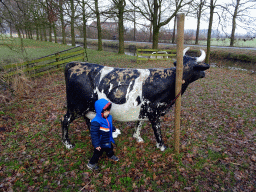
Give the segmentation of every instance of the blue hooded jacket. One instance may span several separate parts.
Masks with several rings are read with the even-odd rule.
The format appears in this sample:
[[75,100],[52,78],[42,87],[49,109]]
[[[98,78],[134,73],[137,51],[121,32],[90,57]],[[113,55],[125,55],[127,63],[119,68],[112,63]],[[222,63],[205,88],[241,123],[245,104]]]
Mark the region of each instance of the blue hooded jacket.
[[95,107],[96,115],[94,119],[92,119],[91,124],[91,137],[93,146],[96,148],[100,146],[102,148],[111,148],[111,142],[114,143],[115,143],[113,138],[112,136],[112,132],[116,130],[115,129],[112,124],[112,117],[110,114],[106,119],[103,115],[104,110],[112,104],[105,99],[100,99],[95,102]]

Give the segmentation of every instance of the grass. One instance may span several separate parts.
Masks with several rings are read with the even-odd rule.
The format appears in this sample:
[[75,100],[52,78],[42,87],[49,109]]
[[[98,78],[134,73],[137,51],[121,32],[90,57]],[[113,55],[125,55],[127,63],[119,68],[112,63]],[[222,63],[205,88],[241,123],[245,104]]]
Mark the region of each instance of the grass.
[[[31,60],[37,58],[70,48],[71,46],[46,42],[37,41],[28,39],[23,39],[24,49],[23,52],[20,46],[21,44],[21,40],[17,38],[11,39],[0,39],[0,67],[7,64],[13,63],[17,63],[21,62],[25,60]],[[256,70],[255,61],[256,63],[256,52],[253,50],[236,49],[232,49],[232,51],[228,48],[221,48],[211,47],[211,60],[219,66],[233,66],[245,68],[251,70]],[[97,63],[105,64],[107,62],[103,59],[105,55],[95,57],[94,52],[87,49],[89,57],[89,61]],[[151,48],[149,43],[133,43],[125,42],[125,48],[128,49],[131,45],[139,48]],[[103,49],[107,49],[106,47],[114,48],[118,47],[118,41],[103,41],[105,48]],[[200,53],[199,49],[206,51],[206,47],[202,47],[191,47],[191,53],[196,54],[198,57]],[[168,44],[170,45],[163,44],[159,44],[159,49],[175,49],[176,45]],[[88,40],[89,46],[93,46],[97,45],[97,40]],[[116,55],[112,56],[109,56],[108,61],[115,61]],[[132,63],[128,61],[128,67],[133,67],[133,63],[136,58],[133,58]],[[214,39],[212,44],[215,45],[214,41],[215,42],[220,42]],[[79,38],[76,43],[82,43]],[[121,57],[123,56],[119,56],[120,59],[125,59]],[[255,42],[256,38],[252,41]],[[253,44],[252,48],[256,45]],[[166,63],[169,65],[169,62]],[[5,44],[4,46],[1,44]],[[250,47],[249,45],[246,47]],[[151,67],[147,66],[145,67]]]
[[[242,39],[237,39],[235,42],[234,46],[237,47],[255,47],[256,45],[256,40],[255,38],[251,40],[247,40],[245,41]],[[228,46],[226,47],[230,46],[230,39],[226,38],[222,40],[223,39],[220,39],[212,38],[211,42],[211,46]],[[205,41],[200,41],[199,44],[201,45],[205,45],[208,43]]]
[[[52,43],[48,42],[31,40],[32,39],[22,39],[22,40],[18,38],[10,39],[6,38],[2,39],[0,37],[0,67],[11,63],[19,63],[23,61],[30,60],[44,56],[60,51],[70,48],[71,46],[59,44]],[[23,46],[20,45],[23,44]]]
[[[220,67],[226,66],[231,67],[236,67],[255,71],[256,69],[256,64],[255,66],[256,58],[256,50],[240,49],[221,48],[215,47],[211,47],[211,56],[210,54],[211,63],[215,63]],[[130,46],[135,46],[136,48],[140,48],[144,49],[151,48],[151,43],[146,43],[148,42],[143,43],[137,42],[136,43],[132,42],[126,42],[125,45],[125,49],[129,49]],[[200,56],[200,49],[204,50],[206,52],[207,50],[203,43],[200,43],[200,45],[195,47],[196,46],[191,46],[189,52],[187,52],[195,56]],[[118,42],[116,41],[103,41],[104,49],[105,50],[112,49],[118,47]],[[176,44],[159,44],[159,49],[176,49]],[[95,48],[93,49],[97,49],[97,40],[88,40],[88,42],[89,46]],[[219,42],[213,39],[212,42],[213,40],[212,46],[229,46],[227,45],[220,45],[213,43],[215,42]],[[256,43],[251,46],[249,47],[255,47]],[[253,40],[255,43],[256,39]],[[187,45],[185,46],[189,46],[191,45]]]
[[[235,42],[234,47],[255,47],[256,45],[256,39],[254,38],[254,39],[245,41],[242,39],[237,39]],[[211,46],[215,46],[228,47],[230,46],[230,39],[226,38],[224,39],[220,39],[212,38],[211,41]],[[114,41],[104,41],[103,39],[103,45],[111,47],[118,47],[118,40]],[[93,45],[97,45],[97,40],[89,39],[88,40],[88,44]],[[195,40],[191,41],[192,40],[185,40],[185,44],[189,45],[193,45],[195,44]],[[203,46],[207,45],[207,41],[205,40],[200,40],[199,42],[199,46]],[[76,43],[83,43],[83,41],[81,37],[80,39],[76,39]],[[130,43],[133,45],[138,45],[138,43],[134,42]],[[71,38],[67,38],[67,41],[71,42]],[[59,42],[61,39],[63,38],[59,38]],[[127,44],[129,42],[126,42],[126,46]],[[158,41],[161,42],[161,41],[162,40]]]
[[[256,125],[255,118],[256,76],[243,71],[236,71],[223,68],[212,68],[206,72],[206,78],[193,82],[182,97],[181,126],[181,155],[174,155],[174,109],[161,118],[161,125],[164,142],[168,147],[167,151],[162,152],[155,147],[155,140],[153,132],[148,122],[144,124],[141,134],[145,142],[141,144],[137,143],[133,137],[135,122],[114,122],[115,126],[121,129],[122,133],[116,140],[115,153],[120,158],[120,162],[109,161],[105,155],[101,158],[99,164],[101,168],[101,172],[92,172],[85,166],[93,153],[89,132],[83,119],[77,119],[70,126],[70,140],[77,145],[73,150],[67,150],[61,142],[61,129],[60,120],[66,112],[65,105],[66,101],[64,75],[60,73],[48,75],[36,79],[30,84],[34,87],[26,97],[20,96],[14,97],[7,103],[0,103],[0,190],[27,191],[80,191],[131,191],[231,191],[238,190],[255,191],[255,164],[253,160],[255,155],[255,129]],[[88,50],[89,61],[110,66],[142,68],[157,67],[170,67],[170,62],[156,62],[136,63],[134,57],[119,55],[115,53],[102,52]]]

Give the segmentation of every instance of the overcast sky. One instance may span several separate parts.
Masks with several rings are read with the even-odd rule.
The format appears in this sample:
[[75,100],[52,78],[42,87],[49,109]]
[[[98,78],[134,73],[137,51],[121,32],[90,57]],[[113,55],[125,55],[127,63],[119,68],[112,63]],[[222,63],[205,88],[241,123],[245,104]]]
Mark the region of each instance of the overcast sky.
[[[253,33],[254,34],[256,34],[256,6],[255,9],[251,10],[250,13],[251,16],[255,17],[254,22],[255,23],[250,25],[254,27],[254,30],[251,29],[246,31],[238,25],[242,25],[242,23],[239,23],[238,18],[237,21],[236,34],[245,34],[249,31]],[[197,19],[190,16],[186,16],[185,19],[185,29],[196,29],[197,25]],[[208,29],[209,21],[208,22],[209,16],[209,8],[206,8],[205,15],[202,15],[200,26],[200,29]],[[231,4],[235,5],[237,0],[213,0],[216,1],[216,7],[214,11],[220,13],[220,9],[218,5],[223,5],[229,3],[233,3]],[[232,19],[230,18],[220,22],[226,27],[224,30],[226,33],[231,34],[232,27],[231,29]],[[218,29],[221,33],[222,28],[218,25],[219,23],[218,16],[216,13],[214,14],[213,29]],[[138,17],[136,22],[137,22],[141,24],[147,24],[149,27],[149,22],[146,20],[142,18],[138,19]],[[174,20],[170,21],[168,25],[164,26],[165,28],[170,29],[172,30],[174,25],[173,21]],[[130,28],[134,27],[132,22],[125,22],[125,26]],[[247,1],[251,1],[249,0],[240,0],[241,3]],[[255,2],[250,4],[252,4],[256,5],[256,0],[252,0],[250,0]],[[145,26],[137,25],[138,28],[142,27],[143,28]],[[229,11],[233,12],[232,8],[230,6]],[[246,11],[245,14],[249,13],[249,11]],[[94,19],[89,22],[95,21],[95,19]],[[105,0],[100,0],[103,1],[104,4]],[[209,6],[209,0],[207,0]],[[101,17],[101,20],[103,20],[103,17]],[[107,21],[110,22],[110,20]]]
[[[196,18],[189,17],[187,16],[185,20],[185,29],[196,29],[196,27],[197,23]],[[203,16],[201,22],[200,26],[200,29],[208,29],[209,22],[208,21],[209,14],[208,12],[207,17]],[[247,31],[239,26],[240,25],[242,25],[243,24],[238,22],[240,21],[237,20],[237,24],[236,33],[247,33]],[[217,0],[216,5],[222,5],[226,3],[233,3],[237,1],[235,0]],[[217,29],[218,25],[218,16],[219,15],[215,14],[214,15],[213,29]],[[245,14],[250,13],[251,16],[255,17],[254,22],[256,19],[256,9],[252,9],[254,10],[249,10],[243,13]],[[227,32],[228,30],[230,34],[231,32],[231,28],[232,20],[229,20],[225,26],[227,27],[226,30]],[[252,25],[254,28],[254,33],[256,33],[255,29],[256,23],[252,24]],[[241,0],[241,2],[244,2],[249,0]],[[215,11],[218,11],[218,8],[216,8]],[[254,4],[256,4],[256,1],[254,1]],[[206,11],[209,12],[209,11],[210,10]],[[252,2],[251,5],[253,4]]]

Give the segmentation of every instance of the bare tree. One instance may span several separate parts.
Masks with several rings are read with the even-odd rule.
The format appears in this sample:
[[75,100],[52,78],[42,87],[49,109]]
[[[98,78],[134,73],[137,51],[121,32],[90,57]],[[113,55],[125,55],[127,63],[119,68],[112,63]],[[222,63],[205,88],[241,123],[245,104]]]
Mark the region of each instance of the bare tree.
[[201,17],[203,10],[203,8],[205,4],[206,0],[200,0],[198,4],[197,5],[197,10],[196,8],[197,12],[196,10],[197,22],[196,37],[195,44],[198,45],[199,43],[199,35],[200,27]]
[[222,20],[221,25],[223,26],[224,30],[225,31],[226,31],[226,27],[229,26],[230,20],[233,21],[230,23],[232,23],[231,27],[232,29],[230,37],[230,47],[234,46],[235,40],[235,32],[237,28],[237,26],[239,26],[246,29],[253,25],[254,29],[255,24],[251,24],[256,20],[251,15],[250,11],[256,9],[256,2],[251,0],[231,0],[233,1],[229,3],[225,3],[222,7],[223,11],[221,18]]
[[111,15],[116,15],[118,19],[118,23],[119,41],[119,54],[124,54],[124,17],[126,2],[125,0],[111,0],[112,4],[112,7],[111,5],[110,10],[106,11]]
[[[133,11],[133,16],[134,30],[134,36],[133,41],[136,41],[136,6],[134,6]],[[136,4],[136,0],[133,1],[134,5]]]
[[91,5],[90,7],[91,9],[94,13],[96,15],[97,23],[98,39],[98,51],[102,51],[102,32],[101,27],[100,14],[101,14],[99,10],[99,4],[98,0],[94,0],[94,7],[93,9]]
[[161,27],[168,24],[176,15],[181,9],[187,5],[192,4],[190,3],[194,0],[176,0],[175,2],[171,1],[155,0],[139,0],[135,6],[131,0],[129,1],[138,9],[140,14],[147,20],[153,24],[153,43],[152,47],[157,50],[158,46],[159,32]]
[[72,46],[75,46],[75,27],[76,13],[76,9],[77,3],[76,6],[74,0],[67,0],[65,4],[64,4],[66,8],[65,9],[67,15],[69,16],[70,20],[70,24],[71,38],[71,42]]
[[177,16],[175,16],[174,19],[174,25],[173,29],[172,42],[174,45],[175,41],[176,27],[177,20]]
[[87,40],[86,38],[87,34],[86,27],[88,16],[88,14],[86,14],[86,9],[85,11],[86,7],[86,3],[85,0],[82,0],[82,7],[81,5],[82,9],[82,15],[83,27],[83,31],[84,45],[85,50],[87,47]]
[[206,62],[208,64],[209,64],[210,56],[211,39],[212,26],[213,22],[214,8],[215,10],[217,0],[210,0],[210,6],[209,4],[210,12],[210,16],[208,29],[207,44]]
[[79,8],[79,15],[81,19],[82,25],[82,34],[84,41],[83,39],[84,45],[85,50],[87,47],[87,38],[86,40],[87,34],[87,29],[86,31],[87,23],[88,19],[91,17],[92,13],[89,11],[87,10],[90,10],[88,4],[89,1],[87,0],[78,0],[80,10]]
[[27,10],[25,10],[26,6],[22,5],[28,1],[24,1],[23,4],[20,2],[13,0],[8,1],[4,0],[0,1],[0,2],[2,5],[2,9],[3,9],[2,13],[1,18],[9,23],[13,24],[20,38],[24,30],[25,31],[27,32],[27,28],[28,22],[31,20],[25,20],[28,18],[28,14],[29,14]]
[[66,44],[66,34],[65,29],[66,27],[64,19],[64,11],[63,6],[64,2],[63,1],[65,0],[59,0],[59,7],[58,5],[59,12],[59,16],[61,23],[62,39],[62,44]]

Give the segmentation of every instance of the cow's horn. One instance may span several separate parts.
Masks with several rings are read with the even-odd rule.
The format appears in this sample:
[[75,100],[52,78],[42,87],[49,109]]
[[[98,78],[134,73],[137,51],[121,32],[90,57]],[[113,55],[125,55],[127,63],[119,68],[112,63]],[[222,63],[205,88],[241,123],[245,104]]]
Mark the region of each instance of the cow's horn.
[[204,50],[200,49],[201,52],[201,56],[196,58],[198,59],[195,61],[200,62],[201,62],[205,59],[206,55]]
[[189,47],[188,47],[184,49],[183,52],[183,56],[185,56],[186,52],[191,48]]

